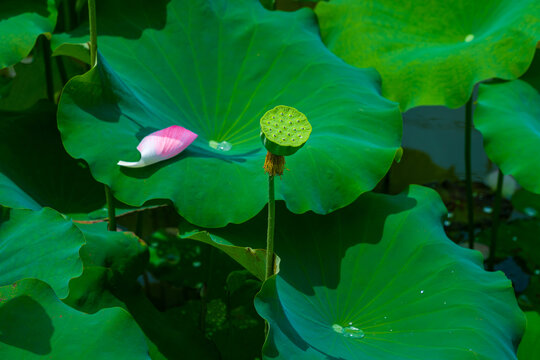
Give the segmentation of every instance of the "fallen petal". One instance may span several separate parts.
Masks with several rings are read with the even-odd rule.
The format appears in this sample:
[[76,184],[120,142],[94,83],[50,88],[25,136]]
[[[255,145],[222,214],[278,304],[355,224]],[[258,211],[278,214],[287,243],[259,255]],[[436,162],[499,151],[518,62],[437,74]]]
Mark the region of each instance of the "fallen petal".
[[150,134],[143,138],[137,148],[141,155],[141,159],[136,162],[131,162],[119,161],[116,165],[135,168],[147,166],[176,156],[191,144],[196,139],[198,135],[180,126],[174,125]]

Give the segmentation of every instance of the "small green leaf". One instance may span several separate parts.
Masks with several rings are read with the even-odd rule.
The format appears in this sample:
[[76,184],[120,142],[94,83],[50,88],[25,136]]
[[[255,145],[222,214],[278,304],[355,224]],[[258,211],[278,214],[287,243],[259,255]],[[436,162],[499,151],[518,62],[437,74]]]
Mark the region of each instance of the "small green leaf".
[[[235,246],[226,240],[212,233],[205,231],[202,232],[196,232],[189,234],[182,235],[181,237],[198,241],[208,244],[222,251],[227,254],[260,280],[265,280],[265,269],[266,249],[253,249],[250,247]],[[276,266],[278,266],[280,260],[277,257],[276,262]]]
[[32,49],[36,40],[39,35],[44,34],[50,36],[55,26],[57,18],[56,0],[27,0],[23,1],[15,0],[2,0],[2,4],[0,8],[0,45],[0,69],[13,65],[28,55]]

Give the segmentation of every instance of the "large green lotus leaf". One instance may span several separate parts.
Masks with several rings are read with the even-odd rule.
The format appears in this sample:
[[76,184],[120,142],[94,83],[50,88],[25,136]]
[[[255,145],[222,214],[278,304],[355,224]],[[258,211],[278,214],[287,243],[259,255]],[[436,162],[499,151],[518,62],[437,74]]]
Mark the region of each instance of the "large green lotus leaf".
[[57,18],[56,0],[2,0],[0,11],[0,45],[0,69],[9,66],[13,65],[29,54],[38,36],[46,33],[49,37],[55,26]]
[[527,321],[526,330],[518,349],[518,356],[519,360],[535,360],[540,358],[540,313],[533,311],[525,312]]
[[537,55],[531,68],[524,77],[527,81],[521,79],[509,82],[493,84],[480,84],[474,122],[476,127],[483,135],[485,151],[490,159],[499,166],[505,175],[513,175],[521,186],[533,193],[540,194],[540,180],[537,175],[540,170],[540,160],[536,155],[540,145],[540,78],[538,74],[540,67],[540,56]]
[[[259,136],[259,119],[266,111],[279,104],[294,106],[306,114],[314,129],[307,144],[295,155],[287,158],[288,171],[276,185],[276,198],[285,200],[289,209],[297,213],[313,210],[318,213],[326,213],[347,205],[362,193],[372,189],[389,168],[400,142],[401,122],[397,105],[379,96],[378,75],[372,70],[361,70],[345,64],[326,49],[320,40],[316,20],[312,11],[307,9],[292,13],[266,11],[257,0],[217,1],[198,0],[189,1],[172,0],[165,8],[160,2],[153,6],[143,7],[144,2],[100,2],[99,47],[102,54],[96,67],[86,74],[71,80],[64,89],[59,108],[58,119],[64,145],[71,156],[87,160],[95,178],[111,186],[117,199],[137,207],[149,199],[162,198],[171,199],[182,216],[199,226],[216,227],[245,221],[261,210],[267,200],[267,177],[262,170],[265,154]],[[186,127],[199,135],[193,144],[178,157],[143,168],[133,169],[117,167],[118,160],[132,161],[140,158],[136,148],[140,140],[149,133],[175,124]],[[211,141],[226,142],[224,150],[210,146]],[[123,8],[129,8],[129,14],[117,17]],[[134,28],[133,19],[140,21],[140,26]]]
[[443,105],[454,108],[462,105],[470,98],[473,87],[477,82],[491,78],[515,79],[524,73],[532,60],[537,42],[540,38],[540,2],[533,0],[483,0],[475,1],[461,0],[448,2],[441,0],[419,1],[368,0],[364,1],[350,0],[335,0],[319,3],[316,9],[323,39],[330,49],[349,63],[361,67],[373,66],[382,75],[382,92],[385,97],[399,102],[404,110],[421,105]]
[[491,273],[483,270],[481,253],[458,246],[446,237],[440,220],[446,211],[438,195],[430,189],[412,185],[408,192],[395,196],[367,193],[349,207],[326,216],[312,214],[296,216],[279,212],[276,218],[276,252],[281,258],[280,272],[265,283],[255,302],[258,313],[270,323],[270,332],[263,351],[266,358],[301,359],[516,359],[515,351],[524,327],[524,316],[517,305],[511,283],[501,272]]
[[68,283],[70,279],[82,274],[82,263],[79,255],[79,251],[85,240],[81,232],[72,222],[67,220],[60,214],[48,207],[38,211],[11,209],[9,220],[0,224],[0,280],[0,286],[6,285],[22,279],[35,278],[48,283],[59,297],[65,297],[68,293]]
[[0,288],[0,358],[5,359],[51,359],[66,360],[75,358],[86,359],[149,359],[145,338],[135,322],[127,312],[120,308],[110,308],[91,315],[77,311],[62,303],[47,284],[35,279],[27,279]]

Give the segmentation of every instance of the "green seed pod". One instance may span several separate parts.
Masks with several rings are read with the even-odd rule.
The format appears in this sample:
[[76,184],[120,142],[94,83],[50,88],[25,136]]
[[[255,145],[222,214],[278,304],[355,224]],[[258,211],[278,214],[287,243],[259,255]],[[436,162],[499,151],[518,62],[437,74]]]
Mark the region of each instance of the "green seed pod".
[[311,134],[312,128],[305,115],[293,107],[280,105],[265,113],[260,120],[261,130],[261,139],[266,149],[274,155],[287,156],[293,154],[303,146]]

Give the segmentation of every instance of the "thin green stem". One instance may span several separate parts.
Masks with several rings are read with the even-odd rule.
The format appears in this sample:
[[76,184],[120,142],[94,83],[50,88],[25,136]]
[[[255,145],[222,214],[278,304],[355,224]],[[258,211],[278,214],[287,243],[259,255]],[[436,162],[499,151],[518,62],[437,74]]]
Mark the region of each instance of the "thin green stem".
[[116,222],[115,210],[114,197],[111,190],[109,186],[105,185],[105,190],[106,198],[108,213],[108,230],[111,231],[116,231],[117,227]]
[[470,99],[467,101],[465,111],[465,150],[466,184],[466,188],[468,215],[468,226],[469,248],[473,249],[475,237],[474,232],[474,208],[472,186],[471,156],[471,147],[472,115],[472,110],[473,96],[471,95]]
[[488,257],[487,266],[488,270],[493,271],[495,263],[498,229],[500,222],[500,215],[502,195],[502,191],[504,176],[501,170],[499,170],[497,180],[497,185],[495,194],[493,215],[492,222],[491,241],[489,259]]
[[67,83],[68,79],[67,73],[65,67],[64,62],[61,56],[55,56],[55,58],[57,66],[60,76],[62,84],[63,87],[66,83]]
[[274,180],[274,176],[269,175],[269,190],[268,213],[268,224],[267,237],[266,270],[266,274],[265,279],[267,279],[273,275],[274,275],[274,239],[275,217],[275,197]]
[[67,32],[71,30],[72,29],[71,22],[71,15],[70,4],[69,0],[64,0],[63,3],[64,26],[64,31]]
[[44,64],[44,69],[46,85],[47,97],[50,101],[54,102],[54,89],[52,69],[51,62],[51,58],[50,41],[44,36],[42,36],[41,44],[42,46],[42,52]]
[[89,19],[90,33],[90,56],[91,60],[90,64],[92,68],[97,64],[97,32],[96,13],[96,9],[95,0],[88,0]]

